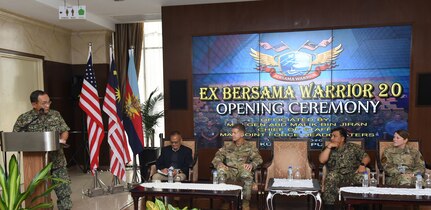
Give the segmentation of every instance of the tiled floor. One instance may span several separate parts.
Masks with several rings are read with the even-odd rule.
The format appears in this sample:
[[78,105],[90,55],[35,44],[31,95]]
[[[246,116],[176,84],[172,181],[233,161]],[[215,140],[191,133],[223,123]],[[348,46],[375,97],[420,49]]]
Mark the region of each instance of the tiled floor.
[[[105,193],[105,195],[90,197],[84,195],[83,192],[87,189],[91,189],[94,185],[94,180],[93,176],[89,173],[84,173],[77,167],[69,167],[69,173],[71,177],[72,182],[71,186],[72,190],[72,194],[73,210],[104,210],[113,209],[117,210],[124,209],[133,204],[133,201],[126,189],[124,192],[113,194]],[[103,172],[99,172],[99,179],[106,185],[110,186],[112,182],[112,175],[108,170]],[[55,203],[56,198],[55,193],[52,193],[52,197]],[[56,207],[53,209],[57,209]]]

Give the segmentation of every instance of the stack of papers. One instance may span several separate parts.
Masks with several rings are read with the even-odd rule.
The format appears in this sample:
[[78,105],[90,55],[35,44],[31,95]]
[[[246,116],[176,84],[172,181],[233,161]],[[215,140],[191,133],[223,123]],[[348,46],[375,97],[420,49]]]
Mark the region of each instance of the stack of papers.
[[165,176],[169,175],[167,174],[169,173],[164,173],[160,170],[158,168],[157,173],[164,175]]

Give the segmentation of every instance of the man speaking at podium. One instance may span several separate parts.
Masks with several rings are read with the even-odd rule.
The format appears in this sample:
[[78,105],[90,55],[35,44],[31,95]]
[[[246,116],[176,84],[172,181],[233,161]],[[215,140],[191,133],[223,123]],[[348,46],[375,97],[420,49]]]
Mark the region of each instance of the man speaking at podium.
[[[34,132],[57,131],[61,134],[59,140],[62,145],[66,144],[69,134],[68,132],[69,128],[58,111],[52,110],[50,108],[51,102],[47,93],[40,90],[36,90],[31,93],[30,100],[33,109],[20,115],[15,124],[13,130],[15,132]],[[62,147],[60,148],[62,149],[48,153],[49,161],[53,162],[53,166],[51,172],[53,177],[71,181],[66,168],[67,163],[65,157]],[[58,186],[55,190],[56,195],[58,199],[57,204],[59,210],[70,210],[72,207],[70,183],[65,183]]]

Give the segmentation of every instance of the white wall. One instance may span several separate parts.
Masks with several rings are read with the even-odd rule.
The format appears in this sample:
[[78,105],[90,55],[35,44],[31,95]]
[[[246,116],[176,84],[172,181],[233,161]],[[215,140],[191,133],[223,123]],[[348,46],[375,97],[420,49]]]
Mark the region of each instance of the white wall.
[[[43,89],[43,61],[40,59],[4,54],[0,53],[0,98],[3,100],[0,104],[0,131],[11,132],[14,124],[19,115],[31,109],[32,108],[29,97],[30,93],[34,90],[39,89]],[[3,162],[4,158],[2,152],[1,157],[1,162],[0,164],[3,168]],[[14,153],[8,153],[8,158]]]
[[97,31],[75,32],[52,25],[10,13],[0,10],[0,48],[21,52],[43,56],[45,60],[68,64],[84,64],[87,62],[88,50],[88,41],[93,43],[92,51],[93,53],[93,63],[98,64],[109,63],[109,45],[111,41],[111,31]]
[[46,60],[54,61],[62,63],[71,63],[71,31],[58,27],[9,13],[0,10],[0,48],[21,52],[44,56]]

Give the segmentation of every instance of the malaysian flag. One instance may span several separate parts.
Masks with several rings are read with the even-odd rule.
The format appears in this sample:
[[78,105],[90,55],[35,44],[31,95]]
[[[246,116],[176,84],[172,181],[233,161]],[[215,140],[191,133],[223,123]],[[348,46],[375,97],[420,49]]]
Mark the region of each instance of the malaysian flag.
[[92,60],[91,47],[90,43],[89,49],[89,53],[88,60],[85,72],[85,75],[80,95],[79,105],[84,112],[86,113],[87,117],[87,126],[88,138],[90,153],[90,167],[92,174],[98,168],[99,160],[99,152],[101,143],[104,137],[104,130],[100,107],[99,98],[97,90],[96,80],[93,68]]
[[126,180],[125,172],[126,168],[126,164],[130,161],[130,156],[126,139],[124,127],[122,121],[122,109],[119,103],[121,96],[118,81],[118,76],[116,67],[111,46],[110,51],[111,65],[109,74],[108,79],[108,83],[106,87],[106,91],[103,106],[103,111],[109,116],[108,125],[108,143],[111,149],[110,156],[110,169],[111,173],[119,178],[125,182]]

